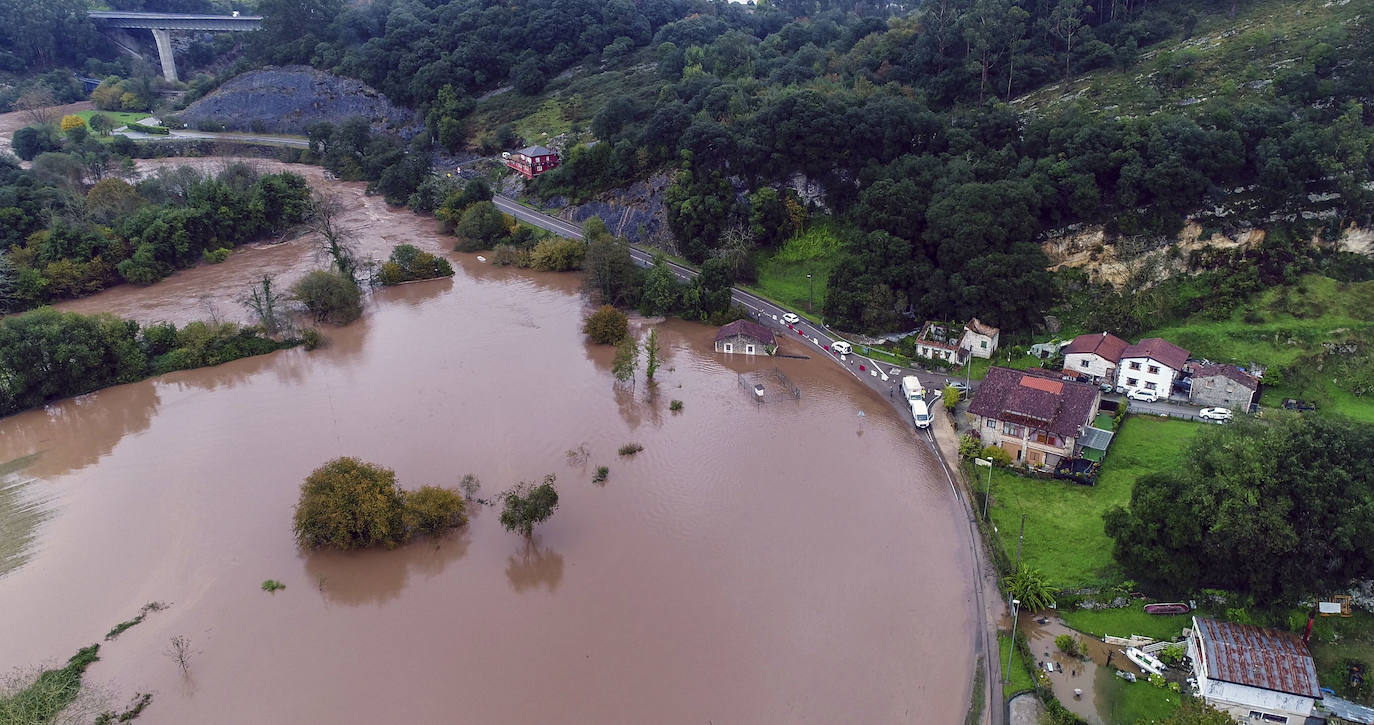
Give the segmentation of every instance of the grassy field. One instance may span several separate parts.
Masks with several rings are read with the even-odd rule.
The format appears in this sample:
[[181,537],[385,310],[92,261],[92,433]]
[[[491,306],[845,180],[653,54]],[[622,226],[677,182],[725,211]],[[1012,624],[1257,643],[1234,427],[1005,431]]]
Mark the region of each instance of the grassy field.
[[1161,722],[1171,716],[1179,708],[1181,701],[1180,695],[1164,688],[1159,688],[1143,681],[1130,683],[1117,677],[1109,677],[1105,686],[1097,692],[1100,704],[1100,710],[1111,725],[1141,725]]
[[1368,357],[1362,362],[1347,356],[1343,362],[1354,362],[1350,368],[1326,366],[1323,375],[1312,375],[1305,379],[1285,379],[1280,370],[1299,362],[1303,357],[1322,351],[1322,343],[1374,337],[1374,282],[1347,284],[1316,275],[1303,278],[1297,285],[1272,288],[1241,310],[1222,320],[1195,319],[1151,331],[1143,336],[1160,336],[1190,350],[1194,356],[1248,366],[1255,362],[1269,368],[1263,405],[1279,405],[1284,397],[1298,397],[1318,402],[1324,412],[1337,413],[1368,422],[1374,422],[1374,394],[1358,395],[1354,392],[1368,383]]
[[[974,358],[970,361],[969,377],[973,380],[982,380],[986,375],[989,368],[993,366],[1006,367],[1022,370],[1040,366],[1042,360],[1030,355],[1025,355],[1008,360],[1006,353],[995,353],[992,359]],[[951,371],[951,377],[954,377],[954,371]],[[961,368],[958,372],[964,372]]]
[[[993,470],[991,516],[1004,549],[1014,558],[1021,515],[1026,514],[1025,535],[1022,558],[1028,564],[1040,570],[1055,588],[1065,588],[1104,585],[1122,580],[1111,554],[1112,542],[1103,531],[1102,514],[1113,505],[1128,505],[1133,484],[1138,476],[1180,466],[1185,450],[1202,424],[1134,415],[1126,421],[1114,440],[1096,486],[1084,486],[1068,482],[1023,477],[1003,469]],[[984,484],[986,473],[979,468],[972,480],[979,486]]]
[[89,123],[89,120],[92,115],[99,114],[109,117],[115,122],[115,128],[140,121],[153,115],[149,112],[123,112],[91,110],[77,112],[76,115]]
[[[812,285],[814,281],[814,299],[810,316],[818,319],[824,304],[829,274],[842,248],[844,229],[827,221],[816,223],[787,241],[775,253],[757,259],[758,280],[756,286],[763,294],[797,310],[806,311],[811,297]],[[809,281],[807,274],[814,275]]]
[[1019,108],[1043,108],[1074,104],[1090,113],[1113,115],[1146,115],[1164,107],[1189,107],[1182,102],[1220,98],[1239,102],[1271,92],[1267,82],[1296,59],[1310,58],[1313,45],[1325,42],[1339,50],[1364,40],[1347,31],[1348,24],[1368,7],[1356,2],[1330,2],[1326,0],[1261,0],[1244,4],[1234,19],[1225,13],[1205,13],[1189,39],[1169,39],[1143,53],[1134,65],[1122,70],[1101,70],[1081,75],[1068,82],[1042,88],[1016,101]]
[[[1352,618],[1337,617],[1321,618],[1315,627],[1311,647],[1320,683],[1335,690],[1339,694],[1351,695],[1344,689],[1348,680],[1347,659],[1361,660],[1368,665],[1374,665],[1374,615],[1356,610]],[[1359,699],[1363,704],[1374,705],[1374,692]]]
[[1101,610],[1065,609],[1060,611],[1060,615],[1070,627],[1100,638],[1110,635],[1124,637],[1136,634],[1150,637],[1157,640],[1171,640],[1179,635],[1183,628],[1191,626],[1191,615],[1152,615],[1144,612],[1142,603],[1126,608]]
[[[1031,673],[1027,671],[1024,661],[1021,657],[1013,657],[1009,677],[1009,683],[1004,685],[1003,691],[1004,697],[1008,699],[1018,693],[1032,690],[1034,686]],[[1000,658],[999,662],[1001,668],[1005,668],[1012,645],[1012,639],[1010,633],[998,632]],[[1005,673],[1002,677],[1006,678],[1009,674]]]

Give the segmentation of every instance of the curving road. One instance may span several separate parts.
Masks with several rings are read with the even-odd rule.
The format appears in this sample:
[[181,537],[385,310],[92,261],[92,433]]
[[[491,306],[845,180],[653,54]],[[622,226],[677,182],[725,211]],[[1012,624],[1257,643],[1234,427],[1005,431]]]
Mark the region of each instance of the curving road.
[[[899,390],[901,377],[916,374],[928,389],[942,389],[946,381],[945,376],[897,367],[859,355],[836,356],[828,352],[830,345],[840,338],[826,328],[805,319],[792,326],[781,322],[782,315],[792,311],[738,288],[732,288],[732,300],[752,314],[757,321],[789,335],[795,335],[810,348],[840,365],[881,395],[886,395],[899,414],[909,418],[910,411]],[[996,725],[1002,721],[1004,712],[1000,672],[1000,655],[996,635],[996,616],[984,589],[986,559],[977,533],[973,505],[960,492],[953,472],[936,442],[932,428],[917,431],[935,455],[952,490],[963,506],[969,525],[968,543],[974,563],[974,590],[976,611],[986,624],[977,630],[976,642],[983,659],[987,698],[984,709],[986,722]],[[583,240],[584,235],[579,225],[537,211],[499,194],[491,199],[498,209],[520,220],[568,238]],[[639,265],[647,267],[653,265],[654,252],[631,245],[631,257]],[[666,264],[680,280],[687,281],[696,277],[696,270],[669,260]]]

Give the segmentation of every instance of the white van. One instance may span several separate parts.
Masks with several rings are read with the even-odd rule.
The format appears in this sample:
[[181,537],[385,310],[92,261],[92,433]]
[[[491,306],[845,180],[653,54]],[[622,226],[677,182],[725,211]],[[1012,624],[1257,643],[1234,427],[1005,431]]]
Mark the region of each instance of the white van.
[[905,398],[910,401],[919,400],[924,400],[925,396],[925,392],[921,383],[916,376],[905,376],[902,380],[902,390]]
[[917,428],[924,429],[929,427],[932,422],[928,407],[924,401],[919,399],[909,401],[914,422]]
[[831,344],[832,352],[837,355],[846,355],[851,354],[852,350],[850,343],[843,341],[836,341]]

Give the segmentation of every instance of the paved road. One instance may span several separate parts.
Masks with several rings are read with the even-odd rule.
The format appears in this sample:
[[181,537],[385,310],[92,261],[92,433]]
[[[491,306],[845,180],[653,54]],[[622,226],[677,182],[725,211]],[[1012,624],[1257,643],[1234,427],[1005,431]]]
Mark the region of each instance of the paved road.
[[[813,354],[831,359],[888,400],[901,416],[910,420],[910,409],[901,396],[900,381],[904,375],[917,375],[928,389],[942,389],[948,377],[875,361],[862,355],[835,356],[827,351],[840,338],[826,328],[805,319],[792,326],[781,322],[782,315],[792,311],[736,287],[732,291],[732,301],[752,314],[756,320],[802,343]],[[975,563],[974,580],[975,606],[980,618],[990,610],[983,586],[985,557],[973,526],[974,514],[971,502],[960,495],[952,469],[942,454],[930,429],[916,431],[934,453],[951,488],[962,504],[970,524],[968,544]],[[1000,651],[997,644],[995,622],[978,629],[977,644],[982,653],[988,699],[984,709],[989,722],[996,725],[1002,720],[1004,713],[1000,673]],[[498,208],[520,220],[569,238],[581,240],[584,236],[580,226],[525,207],[507,196],[495,195],[492,201]],[[647,268],[653,264],[654,253],[631,245],[631,257],[638,264]],[[696,277],[696,270],[667,260],[669,267],[680,280],[687,281]]]

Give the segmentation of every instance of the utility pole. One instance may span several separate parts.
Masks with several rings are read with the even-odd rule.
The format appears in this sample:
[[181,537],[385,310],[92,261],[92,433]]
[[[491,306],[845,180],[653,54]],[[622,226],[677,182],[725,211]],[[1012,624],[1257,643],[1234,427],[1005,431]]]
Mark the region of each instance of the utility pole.
[[1026,514],[1023,513],[1021,519],[1020,532],[1018,538],[1018,544],[1016,565],[1016,569],[1018,572],[1021,559],[1022,543],[1024,536],[1024,527],[1026,518]]
[[814,282],[813,275],[808,272],[806,276],[809,282],[809,289],[808,312],[811,312],[814,302]]

